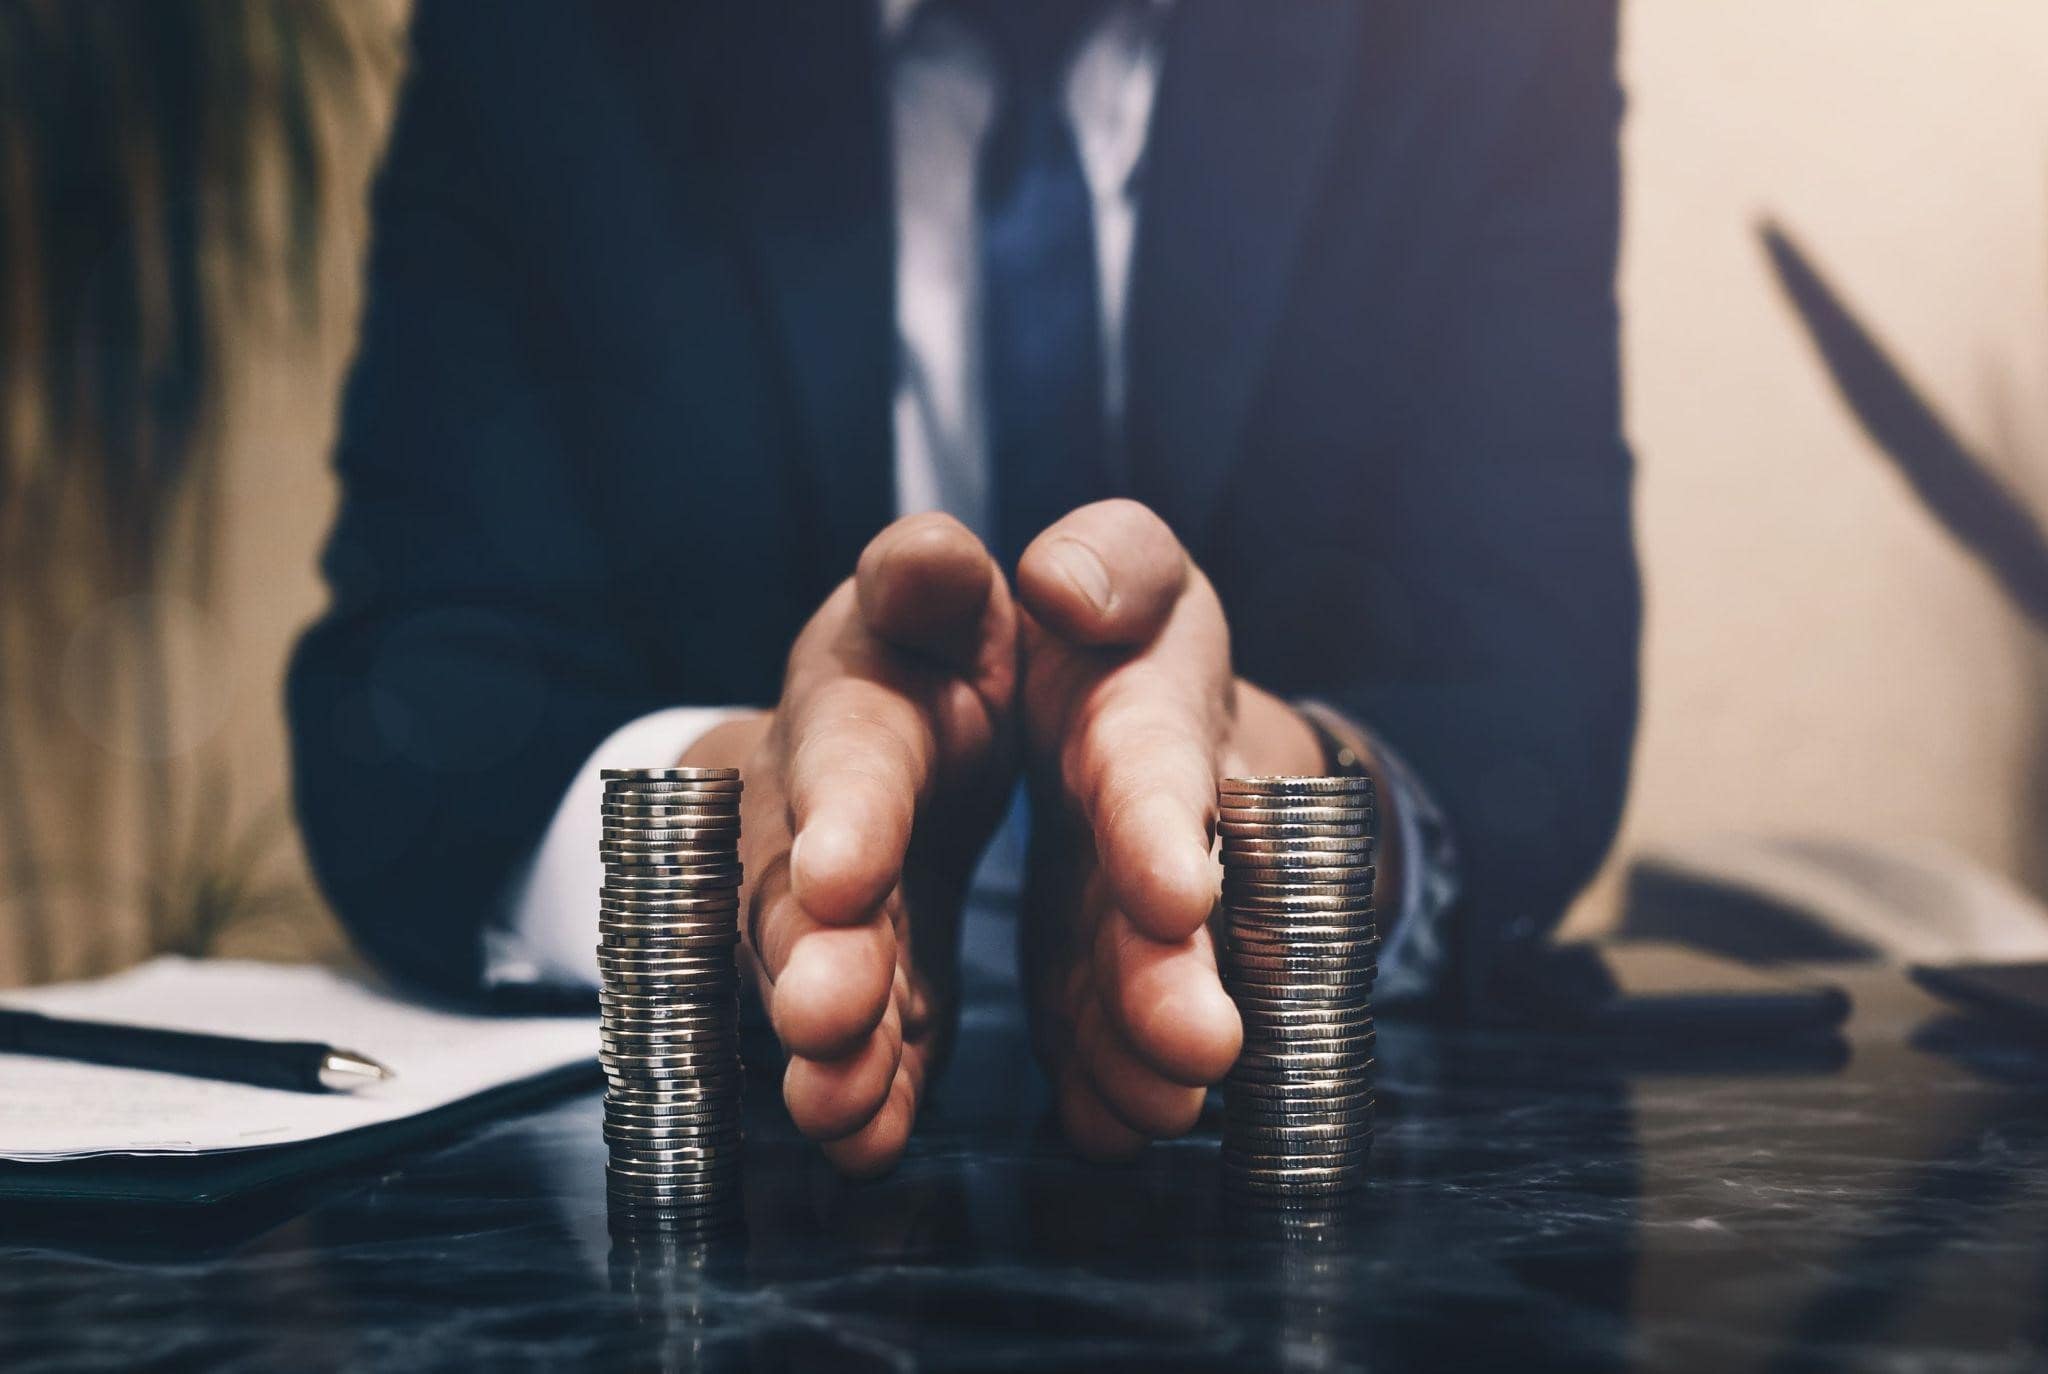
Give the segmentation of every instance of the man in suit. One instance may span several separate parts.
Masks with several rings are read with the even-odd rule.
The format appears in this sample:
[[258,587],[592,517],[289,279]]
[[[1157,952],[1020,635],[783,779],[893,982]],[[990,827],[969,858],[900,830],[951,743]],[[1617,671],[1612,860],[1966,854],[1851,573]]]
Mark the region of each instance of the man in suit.
[[290,680],[300,810],[319,877],[364,949],[397,975],[443,991],[593,979],[596,769],[677,761],[745,768],[745,960],[789,1056],[787,1106],[842,1169],[873,1172],[900,1155],[952,1024],[963,899],[1020,771],[1033,790],[1019,945],[1038,1047],[1076,1145],[1105,1157],[1187,1129],[1239,1044],[1207,935],[1216,777],[1361,768],[1381,797],[1382,993],[1483,1011],[1487,974],[1542,938],[1598,862],[1616,826],[1634,726],[1639,605],[1618,397],[1613,271],[1618,217],[1614,0],[1440,4],[1440,0],[919,0],[462,6],[422,0],[410,73],[378,191],[366,318],[337,451],[344,499],[325,561],[334,604],[301,645]]

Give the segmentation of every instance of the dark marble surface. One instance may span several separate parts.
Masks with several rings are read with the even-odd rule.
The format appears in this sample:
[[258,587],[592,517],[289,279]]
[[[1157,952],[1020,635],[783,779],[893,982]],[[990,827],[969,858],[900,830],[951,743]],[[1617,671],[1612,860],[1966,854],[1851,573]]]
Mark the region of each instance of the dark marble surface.
[[1232,1209],[1217,1194],[1214,1124],[1125,1168],[1092,1168],[1070,1158],[1041,1120],[1043,1090],[1005,1011],[973,1015],[945,1092],[896,1174],[866,1186],[835,1181],[757,1092],[744,1230],[713,1245],[614,1242],[607,1230],[596,1092],[580,1093],[330,1183],[307,1209],[241,1232],[193,1227],[151,1236],[113,1217],[0,1239],[0,1370],[78,1369],[961,1368],[2000,1370],[2048,1365],[2048,1054],[1952,1020],[1894,975],[1849,979],[1858,1004],[1846,1051],[1603,1044],[1393,1025],[1384,1028],[1376,1185],[1346,1215],[1294,1226]]

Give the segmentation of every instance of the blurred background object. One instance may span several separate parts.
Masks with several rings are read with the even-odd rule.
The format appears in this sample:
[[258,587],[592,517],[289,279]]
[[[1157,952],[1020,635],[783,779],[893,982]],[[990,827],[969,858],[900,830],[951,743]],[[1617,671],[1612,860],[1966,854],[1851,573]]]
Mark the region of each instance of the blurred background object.
[[104,971],[163,948],[194,953],[231,946],[331,953],[340,943],[312,897],[285,812],[278,679],[287,642],[316,597],[312,558],[330,503],[322,458],[353,319],[364,188],[399,72],[404,8],[367,0],[0,0],[0,600],[0,981],[34,981]]
[[[1888,947],[1881,911],[1931,923],[1910,944],[2024,949],[2048,886],[2048,645],[2009,576],[1923,494],[1925,472],[1861,418],[1816,321],[1837,310],[1911,389],[1947,445],[2009,499],[2008,528],[2037,529],[2048,506],[2048,7],[1995,0],[1725,0],[1713,5],[1631,4],[1624,17],[1626,216],[1621,284],[1629,431],[1639,457],[1638,530],[1649,604],[1643,725],[1629,814],[1609,869],[1573,914],[1579,932],[1611,926],[1634,888],[1671,904],[1673,878],[1751,888],[1759,911],[1819,919],[1844,950]],[[320,602],[314,560],[332,508],[326,454],[355,322],[366,190],[402,67],[405,0],[0,0],[0,647],[0,983],[103,972],[159,947],[333,958],[342,943],[311,893],[287,819],[279,684],[289,643]]]
[[[1634,860],[1695,875],[1721,860],[1746,881],[1779,871],[1778,891],[1842,891],[1852,872],[1879,890],[1858,940],[1876,939],[1900,863],[1843,864],[1845,851],[1910,862],[1919,894],[2007,889],[2032,900],[1972,907],[2035,922],[2048,876],[2048,641],[1976,550],[1923,501],[1906,466],[1859,419],[1758,227],[1774,222],[1954,439],[2037,525],[2048,508],[2048,8],[1976,0],[1930,8],[1907,0],[1822,0],[1797,6],[1738,0],[1709,6],[1633,4],[1624,35],[1626,214],[1621,282],[1628,428],[1639,458],[1638,533],[1648,600],[1643,717],[1631,803],[1609,872],[1573,913],[1581,931],[1612,922]],[[1915,901],[1924,921],[1943,923],[1945,900]]]

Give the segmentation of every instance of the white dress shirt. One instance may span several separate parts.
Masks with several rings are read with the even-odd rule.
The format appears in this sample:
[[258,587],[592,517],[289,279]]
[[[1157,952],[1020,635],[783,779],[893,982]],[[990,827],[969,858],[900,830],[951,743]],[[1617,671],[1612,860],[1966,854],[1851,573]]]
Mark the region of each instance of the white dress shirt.
[[[947,511],[987,540],[993,532],[992,483],[984,433],[974,183],[980,148],[995,111],[999,68],[971,25],[938,0],[881,0],[879,14],[888,68],[894,176],[898,379],[893,401],[894,477],[897,512]],[[1065,101],[1093,202],[1108,430],[1114,441],[1122,415],[1126,302],[1147,134],[1159,76],[1164,20],[1173,0],[1109,0],[1077,41],[1065,75]],[[594,984],[601,769],[666,765],[733,710],[677,706],[629,722],[604,741],[573,780],[537,851],[508,894],[506,925],[491,935],[486,961],[491,981]],[[1013,891],[1022,849],[1015,807],[975,886]],[[1382,955],[1382,983],[1398,975],[1400,938]],[[1418,934],[1420,923],[1404,912],[1401,935]],[[1427,802],[1404,803],[1403,822]]]

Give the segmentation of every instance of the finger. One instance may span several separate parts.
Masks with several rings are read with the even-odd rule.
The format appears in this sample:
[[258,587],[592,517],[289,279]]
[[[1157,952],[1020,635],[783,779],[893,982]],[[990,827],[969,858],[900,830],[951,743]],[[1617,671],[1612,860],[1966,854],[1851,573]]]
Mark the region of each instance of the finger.
[[918,801],[929,779],[936,745],[925,714],[904,695],[865,679],[841,678],[809,692],[792,712],[787,785],[795,836],[789,857],[794,895],[815,918],[830,924],[866,919],[898,882]]
[[888,1005],[898,953],[894,925],[882,919],[835,927],[818,922],[787,893],[764,913],[758,927],[757,953],[770,984],[769,1011],[776,1033],[790,1053],[815,1057],[836,1057],[852,1052],[880,1022]]
[[846,1137],[867,1124],[885,1104],[902,1058],[903,1043],[900,1020],[892,1008],[861,1047],[843,1059],[821,1060],[792,1054],[783,1081],[785,1104],[798,1129],[812,1140],[827,1141]]
[[1018,562],[1017,596],[1048,630],[1072,643],[1090,646],[1133,646],[1148,642],[1163,624],[1187,582],[1190,568],[1185,552],[1165,522],[1140,503],[1121,499],[1094,503],[1071,512],[1034,539]]
[[1082,717],[1069,748],[1069,783],[1092,827],[1103,874],[1116,901],[1138,927],[1159,940],[1183,940],[1206,921],[1214,905],[1218,877],[1211,855],[1210,828],[1215,796],[1215,764],[1209,742],[1215,733],[1213,724],[1185,689],[1151,666],[1134,664],[1121,671]]
[[1119,1028],[1096,1006],[1083,1013],[1076,1037],[1076,1058],[1100,1098],[1121,1123],[1151,1139],[1170,1138],[1185,1134],[1198,1121],[1206,1096],[1206,1089],[1171,1081],[1138,1057],[1124,1041]]
[[1062,1074],[1058,1101],[1060,1118],[1070,1144],[1085,1158],[1105,1162],[1133,1158],[1148,1143],[1145,1137],[1116,1118],[1078,1068],[1071,1066]]
[[960,669],[974,666],[980,649],[984,616],[999,580],[999,570],[981,542],[960,521],[936,512],[903,517],[876,536],[862,553],[855,574],[856,594],[863,621],[871,632],[889,645],[936,657]]
[[849,1135],[822,1145],[822,1152],[840,1172],[855,1177],[872,1177],[887,1171],[899,1160],[907,1144],[916,1109],[916,1091],[909,1075],[899,1065],[884,1105],[866,1125]]
[[1171,944],[1156,942],[1134,928],[1118,913],[1109,914],[1096,944],[1096,957],[1105,963],[1097,982],[1110,989],[1108,1007],[1134,1053],[1156,1071],[1175,1082],[1191,1086],[1206,1086],[1221,1081],[1237,1058],[1242,1044],[1242,1024],[1236,1008],[1222,985],[1207,931]]

